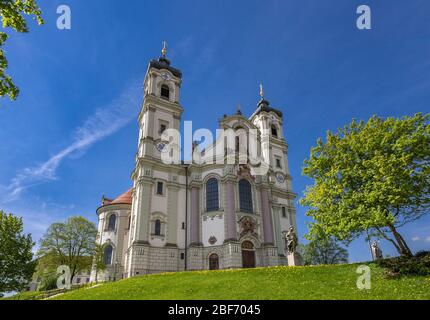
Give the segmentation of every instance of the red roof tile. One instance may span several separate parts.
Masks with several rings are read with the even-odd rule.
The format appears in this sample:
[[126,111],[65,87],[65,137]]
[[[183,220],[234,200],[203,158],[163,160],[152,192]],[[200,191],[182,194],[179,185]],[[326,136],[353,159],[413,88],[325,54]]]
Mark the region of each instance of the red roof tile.
[[115,199],[106,203],[103,203],[107,205],[114,204],[132,204],[132,190],[134,189],[129,189],[128,191],[122,194]]

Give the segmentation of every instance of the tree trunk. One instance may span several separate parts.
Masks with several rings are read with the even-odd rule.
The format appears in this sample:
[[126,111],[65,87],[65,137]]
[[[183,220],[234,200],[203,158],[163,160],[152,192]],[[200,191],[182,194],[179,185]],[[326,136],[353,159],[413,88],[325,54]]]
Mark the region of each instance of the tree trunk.
[[401,255],[410,257],[411,255],[412,257],[412,253],[410,249],[406,243],[404,239],[396,229],[393,225],[389,224],[388,226],[397,242],[398,246],[398,250]]

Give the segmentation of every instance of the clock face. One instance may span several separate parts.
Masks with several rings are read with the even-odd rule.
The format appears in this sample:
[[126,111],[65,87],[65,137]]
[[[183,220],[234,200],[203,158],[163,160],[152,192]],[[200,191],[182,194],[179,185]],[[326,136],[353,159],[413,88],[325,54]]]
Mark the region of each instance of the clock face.
[[157,144],[156,143],[156,148],[159,152],[163,152],[165,147],[165,144],[161,142]]
[[276,173],[276,178],[279,183],[284,183],[285,179],[285,178],[282,174],[278,173],[277,175]]
[[170,79],[170,75],[167,73],[162,73],[161,76],[162,79],[165,80],[169,80]]

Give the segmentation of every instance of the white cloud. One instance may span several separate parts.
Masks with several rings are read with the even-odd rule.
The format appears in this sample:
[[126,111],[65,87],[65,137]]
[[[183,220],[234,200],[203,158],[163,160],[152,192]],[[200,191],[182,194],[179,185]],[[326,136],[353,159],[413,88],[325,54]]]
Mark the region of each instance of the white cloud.
[[22,170],[13,178],[8,186],[0,186],[0,203],[6,203],[18,199],[22,192],[29,187],[43,183],[47,181],[56,179],[56,172],[62,161],[66,158],[84,151],[93,144],[116,132],[134,118],[136,118],[139,105],[140,87],[137,81],[132,81],[120,95],[105,107],[100,108],[79,127],[76,129],[71,142],[68,146],[61,150],[46,161],[34,167],[29,167]]
[[420,240],[420,237],[416,236],[414,236],[413,238],[412,236],[412,241],[414,241],[415,242]]
[[428,236],[425,240],[426,242],[430,242],[430,236]]

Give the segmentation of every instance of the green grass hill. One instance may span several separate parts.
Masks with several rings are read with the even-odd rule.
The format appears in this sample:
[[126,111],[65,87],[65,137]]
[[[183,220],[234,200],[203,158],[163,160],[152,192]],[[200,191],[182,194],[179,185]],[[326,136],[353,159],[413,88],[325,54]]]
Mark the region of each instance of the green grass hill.
[[371,289],[358,290],[356,283],[359,276],[356,272],[358,264],[341,265],[296,267],[274,267],[230,270],[183,272],[158,274],[135,277],[115,282],[100,284],[94,287],[78,289],[54,297],[51,299],[81,299],[85,300],[116,299],[156,299],[179,300],[208,299],[351,299],[430,299],[430,277],[418,276],[403,276],[397,279],[390,279],[385,276],[384,270],[373,264],[369,264],[371,271]]

